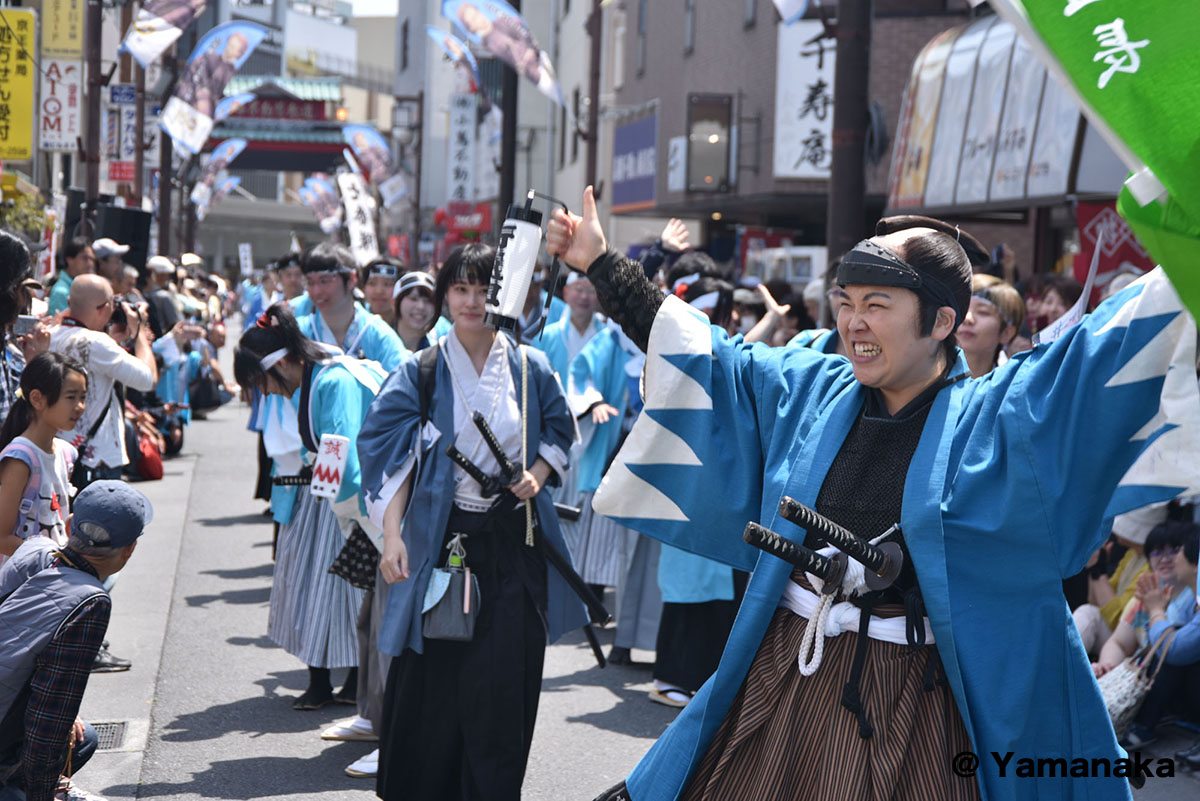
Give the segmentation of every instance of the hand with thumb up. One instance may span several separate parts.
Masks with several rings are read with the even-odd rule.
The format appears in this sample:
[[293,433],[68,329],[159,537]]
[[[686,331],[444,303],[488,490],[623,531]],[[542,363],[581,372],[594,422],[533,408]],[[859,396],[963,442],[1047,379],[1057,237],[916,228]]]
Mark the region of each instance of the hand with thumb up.
[[607,245],[597,211],[592,187],[588,186],[584,192],[582,202],[583,217],[559,209],[555,211],[548,225],[546,237],[546,248],[549,253],[562,259],[568,266],[585,273],[594,261],[606,252]]

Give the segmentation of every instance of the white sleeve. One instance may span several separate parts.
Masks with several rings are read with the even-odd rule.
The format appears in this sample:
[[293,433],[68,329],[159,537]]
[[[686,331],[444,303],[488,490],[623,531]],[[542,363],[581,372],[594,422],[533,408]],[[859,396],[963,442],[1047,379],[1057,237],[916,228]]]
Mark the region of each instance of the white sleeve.
[[106,334],[101,333],[91,339],[89,357],[89,366],[111,377],[115,382],[119,382],[130,388],[145,392],[154,388],[154,374],[150,367],[140,360],[128,353]]
[[380,496],[378,500],[372,500],[364,494],[364,503],[367,509],[369,521],[381,530],[386,509],[399,491],[404,482],[412,472],[416,462],[416,453],[415,451],[408,456],[395,473],[388,477],[380,491]]

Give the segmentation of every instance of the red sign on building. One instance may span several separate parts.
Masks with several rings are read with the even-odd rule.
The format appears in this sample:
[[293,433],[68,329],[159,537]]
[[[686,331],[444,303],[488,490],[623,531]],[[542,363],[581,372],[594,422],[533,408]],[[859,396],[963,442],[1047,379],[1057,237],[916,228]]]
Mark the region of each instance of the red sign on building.
[[118,182],[133,182],[135,179],[135,162],[129,161],[110,161],[108,180]]
[[325,101],[310,101],[285,98],[259,98],[247,104],[232,115],[233,117],[264,119],[281,119],[305,121],[323,121],[327,119]]

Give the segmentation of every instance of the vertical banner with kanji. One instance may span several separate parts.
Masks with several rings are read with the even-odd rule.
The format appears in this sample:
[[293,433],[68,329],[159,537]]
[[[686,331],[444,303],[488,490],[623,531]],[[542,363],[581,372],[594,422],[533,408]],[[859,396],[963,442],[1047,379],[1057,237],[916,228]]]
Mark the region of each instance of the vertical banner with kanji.
[[0,11],[4,16],[4,24],[0,29],[0,160],[24,161],[32,158],[34,116],[34,76],[35,68],[31,55],[36,48],[35,31],[35,12],[28,10],[5,8]]
[[450,100],[450,114],[448,138],[447,177],[447,201],[452,202],[473,202],[475,198],[474,171],[475,163],[475,129],[477,98],[472,94],[452,94]]
[[778,47],[773,175],[778,178],[826,179],[830,177],[832,153],[833,103],[835,60],[835,43],[833,39],[817,38],[823,31],[823,24],[816,20],[801,20],[778,28]]
[[84,0],[43,0],[42,4],[43,24],[41,48],[41,56],[80,60],[83,56]]
[[374,199],[367,189],[361,174],[352,172],[345,172],[337,175],[337,183],[342,195],[349,246],[354,254],[359,265],[363,266],[379,256],[379,250],[373,216],[375,205]]

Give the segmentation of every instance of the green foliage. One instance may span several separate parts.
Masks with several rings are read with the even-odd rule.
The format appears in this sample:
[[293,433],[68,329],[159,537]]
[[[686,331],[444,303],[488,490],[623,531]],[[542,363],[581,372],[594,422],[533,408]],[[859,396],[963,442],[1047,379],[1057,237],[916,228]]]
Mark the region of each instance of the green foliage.
[[30,195],[18,192],[0,202],[0,228],[12,231],[19,231],[27,235],[35,241],[40,240],[45,223],[44,205],[40,195]]

